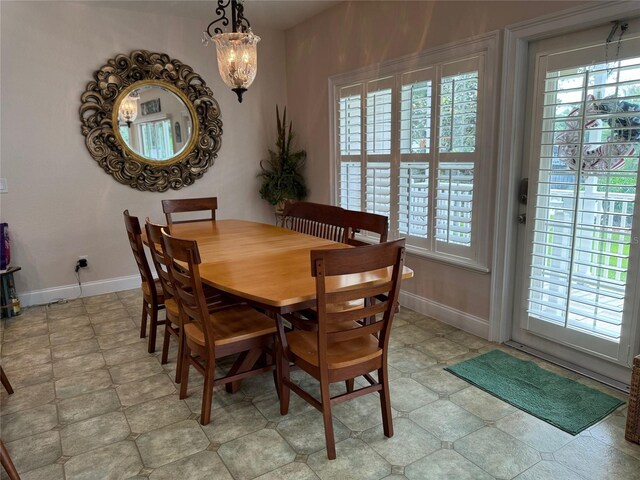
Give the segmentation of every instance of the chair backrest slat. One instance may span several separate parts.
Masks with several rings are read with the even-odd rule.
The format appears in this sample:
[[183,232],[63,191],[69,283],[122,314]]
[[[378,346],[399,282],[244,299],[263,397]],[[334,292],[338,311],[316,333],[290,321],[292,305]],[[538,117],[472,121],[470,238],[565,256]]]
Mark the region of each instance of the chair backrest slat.
[[383,322],[376,322],[369,325],[365,325],[356,329],[342,330],[335,332],[327,331],[327,343],[350,341],[366,335],[374,335],[381,331],[383,327]]
[[356,299],[365,297],[370,298],[386,293],[392,286],[391,281],[368,287],[362,287],[355,289],[340,290],[326,294],[327,302],[329,304],[338,304],[351,301]]
[[188,220],[186,221],[212,221],[216,219],[215,213],[217,209],[217,197],[204,197],[202,198],[178,199],[166,199],[162,200],[163,213],[165,213],[167,224],[171,225],[175,223],[185,223],[174,221],[172,214],[179,213],[186,213],[207,211],[211,213],[209,218]]
[[[344,323],[346,322],[359,320],[364,318],[368,318],[381,313],[384,313],[387,307],[387,301],[384,302],[376,303],[370,306],[363,307],[336,312],[327,313],[325,318],[328,325],[334,325]],[[362,297],[366,299],[370,297]]]

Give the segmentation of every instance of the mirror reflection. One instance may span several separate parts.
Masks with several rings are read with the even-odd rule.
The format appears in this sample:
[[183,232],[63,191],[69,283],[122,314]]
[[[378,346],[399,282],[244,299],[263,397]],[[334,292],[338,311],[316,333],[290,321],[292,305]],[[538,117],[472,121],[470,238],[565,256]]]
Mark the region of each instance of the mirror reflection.
[[183,100],[178,95],[168,88],[157,85],[143,85],[132,90],[120,103],[118,111],[118,127],[120,135],[125,144],[135,153],[145,159],[155,161],[164,161],[171,160],[182,152],[187,146],[193,134],[193,122],[189,109]]

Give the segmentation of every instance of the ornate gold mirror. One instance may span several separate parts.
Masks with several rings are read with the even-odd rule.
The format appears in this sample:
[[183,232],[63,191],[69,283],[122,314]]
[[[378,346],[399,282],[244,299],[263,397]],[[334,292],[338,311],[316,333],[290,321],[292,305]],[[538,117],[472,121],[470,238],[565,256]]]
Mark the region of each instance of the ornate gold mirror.
[[202,176],[213,163],[221,144],[222,125],[219,106],[212,93],[201,78],[188,66],[163,54],[139,50],[127,55],[118,55],[94,73],[94,81],[90,82],[82,96],[80,111],[82,130],[89,152],[102,168],[119,182],[140,190],[164,191],[189,185]]

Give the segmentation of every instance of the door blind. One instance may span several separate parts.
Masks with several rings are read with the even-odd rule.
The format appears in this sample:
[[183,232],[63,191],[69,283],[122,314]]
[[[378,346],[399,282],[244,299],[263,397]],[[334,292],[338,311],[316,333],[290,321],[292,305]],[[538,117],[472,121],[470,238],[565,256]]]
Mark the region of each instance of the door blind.
[[640,57],[614,63],[585,65],[548,71],[544,80],[544,99],[540,148],[540,163],[533,231],[533,247],[528,306],[529,316],[569,328],[582,331],[618,342],[621,334],[630,252],[633,243],[632,227],[637,188],[638,161],[640,148]]

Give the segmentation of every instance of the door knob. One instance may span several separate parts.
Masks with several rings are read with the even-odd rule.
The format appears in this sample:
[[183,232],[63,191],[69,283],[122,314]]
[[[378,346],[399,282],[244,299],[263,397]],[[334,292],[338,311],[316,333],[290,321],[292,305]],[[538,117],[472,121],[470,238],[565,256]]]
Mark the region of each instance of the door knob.
[[524,213],[518,215],[517,220],[519,224],[525,224],[526,222],[526,214]]

